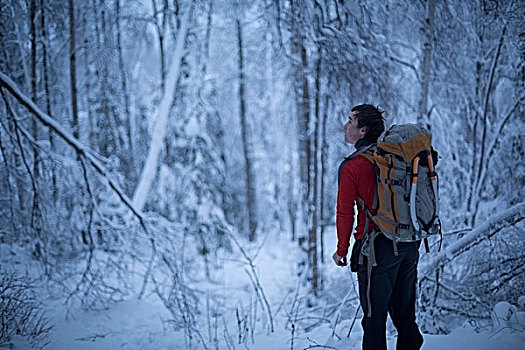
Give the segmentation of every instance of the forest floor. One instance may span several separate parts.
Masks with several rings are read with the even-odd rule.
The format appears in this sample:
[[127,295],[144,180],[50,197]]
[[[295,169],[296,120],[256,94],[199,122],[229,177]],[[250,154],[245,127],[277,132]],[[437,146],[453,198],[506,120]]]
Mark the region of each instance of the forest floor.
[[[268,237],[262,247],[244,248],[254,260],[255,269],[272,312],[274,332],[270,331],[271,323],[262,301],[255,306],[256,295],[253,284],[247,272],[250,268],[237,249],[219,262],[222,268],[213,270],[212,280],[221,282],[194,281],[192,287],[201,291],[199,305],[201,312],[196,317],[204,343],[198,341],[199,336],[194,332],[190,341],[183,329],[175,330],[168,320],[172,317],[156,296],[152,294],[140,300],[134,299],[118,303],[103,311],[85,311],[81,309],[70,309],[67,318],[63,300],[48,300],[48,313],[54,326],[50,333],[48,349],[61,350],[153,349],[157,350],[192,349],[251,349],[255,350],[324,349],[360,349],[362,334],[359,314],[348,338],[347,334],[354,319],[355,309],[338,308],[345,294],[349,295],[348,304],[358,304],[354,292],[346,293],[353,285],[355,277],[347,268],[337,268],[331,261],[330,256],[335,246],[334,237],[327,236],[324,264],[320,267],[325,279],[322,302],[312,299],[303,283],[298,280],[297,258],[303,255],[297,245],[284,237]],[[478,333],[466,324],[447,335],[424,335],[424,349],[431,350],[457,349],[466,350],[500,350],[525,349],[525,333],[507,329],[495,333],[491,329]],[[395,331],[389,326],[388,339],[388,349],[395,349]],[[27,349],[29,345],[20,338],[14,340],[14,349]],[[329,310],[341,310],[341,315],[336,323],[336,312]],[[240,332],[237,314],[241,320]],[[296,325],[292,332],[292,319]]]

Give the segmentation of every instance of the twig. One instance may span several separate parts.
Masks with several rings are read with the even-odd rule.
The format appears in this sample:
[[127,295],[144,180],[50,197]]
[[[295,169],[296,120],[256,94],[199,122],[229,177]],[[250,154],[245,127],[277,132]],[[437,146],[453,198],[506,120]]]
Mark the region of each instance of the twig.
[[293,322],[291,325],[291,350],[293,350],[294,344],[294,339],[295,329],[295,325]]
[[208,337],[210,344],[212,341],[211,329],[210,312],[210,297],[209,293],[207,293],[206,302],[206,308],[207,314],[206,312],[207,318],[208,333]]
[[223,334],[227,348],[230,350],[235,350],[235,347],[230,335],[229,334],[226,322],[224,317],[222,317],[224,329],[223,330]]
[[353,291],[353,289],[349,289],[348,292],[341,303],[340,304],[335,314],[335,318],[333,321],[331,326],[332,330],[332,338],[335,334],[335,333],[338,321],[339,321],[342,309],[344,306],[350,295]]
[[359,311],[361,306],[360,305],[356,308],[356,312],[355,314],[351,325],[349,331],[347,335],[347,338],[349,338],[352,330],[357,318],[358,314]]
[[236,310],[236,314],[238,330],[238,344],[241,344],[242,342],[242,333],[241,320],[239,315],[239,311],[237,307]]
[[252,317],[251,336],[252,344],[256,343],[255,342],[254,337],[254,331],[256,326],[257,320],[257,306],[258,304],[256,300],[255,299],[253,310],[254,308],[254,311]]
[[253,278],[253,282],[260,293],[267,311],[270,322],[270,327],[273,334],[274,328],[273,319],[270,307],[259,280],[252,260],[247,254],[232,233],[230,236],[239,249],[241,253],[245,258],[248,262],[251,268],[252,274],[248,273],[251,278]]
[[308,347],[304,348],[302,349],[304,350],[317,348],[330,349],[338,350],[337,349],[337,348],[331,346],[323,345],[318,344],[318,343],[309,337],[307,337],[307,340],[315,344],[316,345],[311,345],[311,343]]

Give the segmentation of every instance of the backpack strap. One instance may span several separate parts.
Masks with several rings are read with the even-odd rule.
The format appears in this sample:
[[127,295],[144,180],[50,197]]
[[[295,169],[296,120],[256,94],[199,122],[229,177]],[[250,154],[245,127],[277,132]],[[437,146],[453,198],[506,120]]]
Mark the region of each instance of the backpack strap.
[[338,174],[338,184],[339,186],[341,173],[344,166],[347,162],[360,155],[361,155],[371,162],[373,165],[373,150],[375,150],[376,146],[376,144],[370,144],[370,145],[357,149],[355,152],[344,158],[339,167]]
[[375,240],[379,232],[376,228],[370,232],[368,230],[369,220],[373,221],[377,227],[379,227],[377,222],[375,218],[365,204],[363,199],[359,195],[357,198],[357,202],[366,214],[363,240],[364,240],[359,257],[359,263],[361,266],[364,262],[364,256],[367,256],[367,287],[366,291],[367,307],[367,317],[371,317],[371,300],[370,296],[371,284],[371,280],[372,268],[377,265],[375,250]]
[[371,286],[371,280],[372,268],[377,265],[375,250],[375,240],[379,233],[376,229],[374,229],[363,237],[363,243],[359,257],[359,263],[361,266],[365,255],[367,258],[367,287],[366,291],[367,307],[367,317],[371,317],[371,300],[370,296]]

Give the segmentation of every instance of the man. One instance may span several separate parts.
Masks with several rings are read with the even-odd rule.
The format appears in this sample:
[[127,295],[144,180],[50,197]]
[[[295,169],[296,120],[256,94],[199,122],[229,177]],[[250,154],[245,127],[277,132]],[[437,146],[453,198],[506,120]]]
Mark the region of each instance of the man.
[[[368,234],[375,233],[376,227],[362,208],[358,206],[357,226],[354,235],[356,241],[352,250],[350,262],[352,271],[358,273],[360,302],[364,315],[362,321],[363,333],[363,349],[386,349],[386,320],[388,312],[398,332],[396,349],[401,350],[420,349],[423,339],[415,320],[416,285],[417,281],[418,243],[398,243],[398,255],[394,254],[392,241],[379,232],[373,242],[373,247],[377,266],[373,266],[370,275],[370,284],[368,280],[369,274],[366,255],[361,255],[361,249]],[[337,250],[332,257],[337,266],[345,266],[354,217],[354,204],[359,197],[363,200],[366,207],[374,214],[373,206],[376,188],[376,173],[372,163],[360,154],[371,145],[376,143],[379,136],[385,129],[381,110],[371,105],[363,104],[352,108],[352,112],[343,128],[346,142],[355,145],[356,153],[341,163],[339,171],[339,184],[337,198],[337,212],[336,223],[338,240]]]

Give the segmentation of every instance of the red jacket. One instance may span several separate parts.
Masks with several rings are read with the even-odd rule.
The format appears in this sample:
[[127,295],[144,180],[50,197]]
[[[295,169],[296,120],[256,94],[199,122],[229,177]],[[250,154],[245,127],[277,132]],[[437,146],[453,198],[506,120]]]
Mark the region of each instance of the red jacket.
[[[352,231],[354,219],[354,205],[358,194],[363,199],[367,208],[375,215],[376,211],[372,210],[375,193],[376,185],[376,174],[373,165],[366,159],[362,156],[358,156],[345,163],[340,171],[339,183],[337,196],[336,219],[336,224],[338,241],[337,246],[337,255],[345,257],[348,252],[349,242]],[[363,237],[366,215],[359,205],[357,205],[358,209],[357,225],[355,234],[354,235],[357,240]],[[373,222],[369,219],[369,231],[374,228]]]

